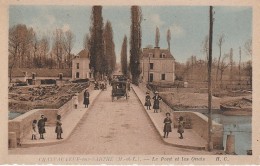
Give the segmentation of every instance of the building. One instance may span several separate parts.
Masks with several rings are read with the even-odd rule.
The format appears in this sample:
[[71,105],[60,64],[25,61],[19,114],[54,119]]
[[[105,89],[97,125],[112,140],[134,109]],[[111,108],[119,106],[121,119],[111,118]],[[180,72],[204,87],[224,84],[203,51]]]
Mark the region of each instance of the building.
[[30,85],[36,85],[45,84],[46,80],[48,82],[55,82],[65,80],[70,80],[71,78],[71,69],[58,69],[40,68],[15,68],[13,69],[12,70],[12,78],[11,83],[17,83],[22,82],[26,83]]
[[171,53],[168,49],[160,49],[160,47],[155,47],[153,48],[143,48],[143,51],[141,59],[141,65],[142,71],[141,75],[142,79],[144,82],[163,83],[173,83],[175,79],[175,60]]
[[88,50],[85,49],[81,51],[73,58],[72,63],[72,78],[73,80],[80,79],[92,78],[92,74],[89,67],[90,59],[90,55]]

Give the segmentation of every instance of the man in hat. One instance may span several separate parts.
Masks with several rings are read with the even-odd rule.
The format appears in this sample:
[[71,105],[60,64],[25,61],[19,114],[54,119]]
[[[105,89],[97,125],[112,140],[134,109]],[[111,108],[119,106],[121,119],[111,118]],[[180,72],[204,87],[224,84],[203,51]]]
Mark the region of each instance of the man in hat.
[[40,135],[40,139],[44,139],[44,138],[43,134],[46,133],[45,128],[45,123],[47,120],[48,119],[43,116],[45,115],[41,115],[41,119],[38,121],[38,125],[36,126],[38,126],[38,130]]
[[90,95],[88,91],[88,88],[86,88],[84,92],[84,97],[83,104],[85,105],[85,109],[87,107],[88,108],[89,103],[89,99]]
[[155,91],[155,96],[153,97],[154,103],[153,107],[154,111],[154,113],[158,113],[159,105],[159,101],[163,99],[159,96],[159,95],[158,91]]

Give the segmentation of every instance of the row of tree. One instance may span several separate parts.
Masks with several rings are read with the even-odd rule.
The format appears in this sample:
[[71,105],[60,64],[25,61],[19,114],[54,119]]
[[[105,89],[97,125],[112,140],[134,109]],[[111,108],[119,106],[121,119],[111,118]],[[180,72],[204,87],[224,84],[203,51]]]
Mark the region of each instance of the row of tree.
[[102,10],[102,6],[93,6],[92,9],[91,21],[92,23],[90,29],[89,28],[90,35],[86,35],[84,44],[85,48],[89,50],[90,54],[90,66],[94,74],[95,79],[102,79],[103,76],[107,75],[111,75],[115,69],[116,63],[115,45],[113,39],[113,31],[112,26],[110,21],[106,21],[105,27],[103,24]]
[[33,28],[28,27],[25,25],[19,24],[14,26],[9,29],[9,41],[8,45],[9,55],[9,67],[11,68],[15,67],[24,68],[64,68],[71,67],[71,59],[72,55],[71,51],[75,40],[74,34],[69,30],[65,32],[61,29],[57,29],[53,32],[52,37],[47,35],[43,35],[42,37],[33,30]]

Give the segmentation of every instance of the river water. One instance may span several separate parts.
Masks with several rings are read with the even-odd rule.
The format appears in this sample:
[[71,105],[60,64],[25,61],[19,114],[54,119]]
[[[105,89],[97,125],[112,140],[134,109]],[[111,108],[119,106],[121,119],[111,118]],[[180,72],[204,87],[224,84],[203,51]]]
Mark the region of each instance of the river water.
[[224,125],[224,133],[223,142],[224,148],[226,147],[226,143],[227,135],[231,133],[233,135],[235,135],[235,153],[239,155],[245,155],[247,154],[247,150],[252,150],[252,116],[227,116],[220,114],[212,114],[212,119],[217,122]]
[[8,112],[8,119],[11,120],[21,115],[22,113]]

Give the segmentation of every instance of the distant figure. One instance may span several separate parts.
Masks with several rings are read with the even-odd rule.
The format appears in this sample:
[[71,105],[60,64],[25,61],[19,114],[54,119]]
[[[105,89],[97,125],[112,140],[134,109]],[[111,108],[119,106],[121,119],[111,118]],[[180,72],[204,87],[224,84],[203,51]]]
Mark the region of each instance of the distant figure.
[[57,132],[57,139],[63,139],[61,136],[61,135],[63,132],[61,125],[62,125],[61,120],[61,115],[57,115],[56,127],[55,132],[56,134]]
[[38,122],[38,130],[40,135],[40,139],[44,139],[44,138],[43,134],[46,133],[45,127],[45,123],[47,120],[46,116],[45,118],[44,115],[41,115],[41,118]]
[[35,140],[36,140],[36,134],[37,134],[36,130],[37,120],[33,120],[32,127],[32,138],[30,139]]
[[84,94],[84,99],[83,104],[85,105],[85,109],[87,107],[88,108],[89,103],[89,99],[90,95],[88,91],[88,88],[86,88]]
[[147,106],[147,110],[152,110],[150,108],[151,104],[151,100],[150,102],[151,98],[149,92],[146,92],[145,103],[146,108]]
[[159,96],[159,94],[157,90],[155,93],[155,96],[153,97],[154,103],[153,105],[154,113],[158,113],[159,105],[159,101],[163,99]]
[[170,132],[172,132],[171,125],[172,121],[170,117],[170,113],[166,113],[166,118],[164,120],[164,131],[163,129],[164,134],[164,138],[168,138],[169,131]]
[[183,139],[183,135],[182,135],[184,132],[184,120],[183,122],[184,119],[181,115],[178,120],[178,128],[177,132],[180,134],[180,137],[178,138]]
[[78,100],[78,93],[77,93],[75,94],[74,94],[73,98],[74,104],[74,108],[77,109],[79,103]]

